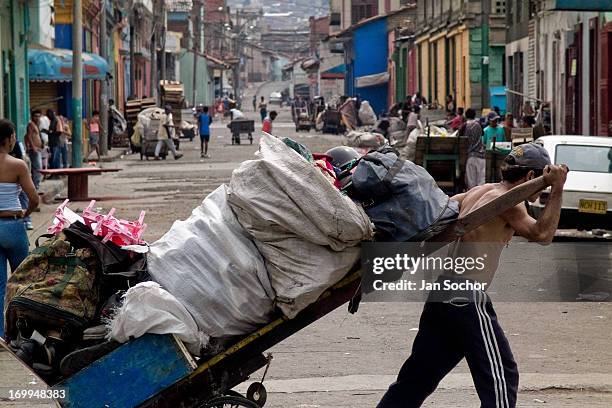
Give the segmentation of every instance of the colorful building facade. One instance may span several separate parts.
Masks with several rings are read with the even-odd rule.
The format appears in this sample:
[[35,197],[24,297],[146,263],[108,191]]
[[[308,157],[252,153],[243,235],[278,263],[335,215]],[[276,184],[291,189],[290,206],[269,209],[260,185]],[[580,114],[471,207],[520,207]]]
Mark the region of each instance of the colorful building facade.
[[29,120],[29,93],[27,52],[28,50],[27,35],[29,27],[29,10],[26,3],[16,0],[0,0],[0,117],[7,118],[15,123],[18,138],[22,140],[25,134],[27,124]]

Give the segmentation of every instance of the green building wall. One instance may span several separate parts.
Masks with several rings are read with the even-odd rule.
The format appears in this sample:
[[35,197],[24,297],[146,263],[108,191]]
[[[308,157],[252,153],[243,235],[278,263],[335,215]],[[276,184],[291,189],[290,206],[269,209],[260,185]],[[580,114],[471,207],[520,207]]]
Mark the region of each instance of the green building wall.
[[[482,62],[483,53],[482,46],[482,30],[479,26],[478,28],[471,28],[469,32],[469,77],[471,88],[471,99],[473,108],[488,108],[491,106],[482,106],[483,67]],[[489,87],[504,85],[504,70],[503,66],[504,62],[505,47],[501,46],[489,45],[488,50],[489,62],[487,72],[489,76],[484,78]]]
[[[212,86],[207,61],[203,56],[197,56],[198,60],[197,63],[196,86],[196,99],[195,104],[202,104],[209,106],[213,105],[213,96],[211,93]],[[192,100],[193,94],[193,66],[194,62],[193,58],[194,54],[191,52],[185,52],[179,57],[180,73],[180,80],[184,86],[185,98],[190,104],[194,104]]]
[[29,118],[29,90],[27,52],[28,10],[26,3],[16,0],[0,0],[0,79],[2,86],[0,96],[2,100],[0,112],[0,116],[5,117],[15,123],[17,130],[17,136],[19,140],[23,140]]

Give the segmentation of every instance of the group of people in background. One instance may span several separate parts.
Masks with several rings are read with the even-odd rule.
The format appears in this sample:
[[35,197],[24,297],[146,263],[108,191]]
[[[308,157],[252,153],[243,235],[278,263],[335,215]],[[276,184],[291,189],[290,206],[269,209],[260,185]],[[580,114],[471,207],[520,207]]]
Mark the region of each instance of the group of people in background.
[[[534,140],[550,131],[544,126],[545,104],[540,105],[538,109],[534,109],[529,101],[525,101],[521,109],[520,121],[510,112],[502,115],[499,108],[495,107],[484,115],[478,116],[475,110],[471,108],[456,107],[456,102],[451,94],[445,99],[446,125],[450,132],[457,132],[458,136],[468,137],[468,157],[466,165],[466,185],[468,189],[485,183],[486,164],[485,157],[486,150],[491,148],[494,142],[511,142],[512,128],[532,128]],[[407,97],[405,101],[395,104],[390,111],[390,116],[401,116],[407,125],[407,135],[418,127],[422,108],[433,108],[422,95],[418,92]],[[439,108],[438,103],[434,102],[434,108]]]

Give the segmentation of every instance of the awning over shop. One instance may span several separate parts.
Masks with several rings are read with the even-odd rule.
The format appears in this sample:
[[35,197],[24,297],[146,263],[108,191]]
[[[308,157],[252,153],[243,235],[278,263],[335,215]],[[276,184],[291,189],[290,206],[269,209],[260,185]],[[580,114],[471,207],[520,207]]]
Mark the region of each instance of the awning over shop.
[[612,11],[612,1],[608,0],[591,0],[587,1],[581,0],[556,0],[554,8],[556,10],[583,11]]
[[356,87],[361,88],[381,85],[386,84],[389,80],[389,72],[384,72],[382,73],[363,76],[356,78]]
[[324,71],[321,74],[321,79],[343,79],[345,76],[346,71],[346,67],[345,64],[340,64],[342,65],[339,65]]
[[[29,78],[32,81],[46,81],[67,82],[72,81],[72,50],[64,49],[41,50],[35,49],[28,50]],[[105,79],[109,71],[108,64],[103,58],[98,55],[89,53],[83,53],[82,57],[83,63],[83,79],[88,80],[92,79],[97,80]]]

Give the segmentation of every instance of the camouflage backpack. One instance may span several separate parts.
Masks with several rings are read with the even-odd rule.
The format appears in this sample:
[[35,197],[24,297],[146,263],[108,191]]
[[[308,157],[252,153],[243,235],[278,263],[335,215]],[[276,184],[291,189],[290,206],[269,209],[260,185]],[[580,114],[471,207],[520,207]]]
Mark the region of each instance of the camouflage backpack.
[[6,285],[5,308],[6,313],[5,332],[10,339],[16,339],[21,323],[42,333],[50,330],[61,333],[64,338],[81,331],[95,316],[100,296],[96,273],[99,268],[99,261],[93,250],[89,248],[75,249],[68,240],[66,234],[62,233],[37,246],[11,275]]

